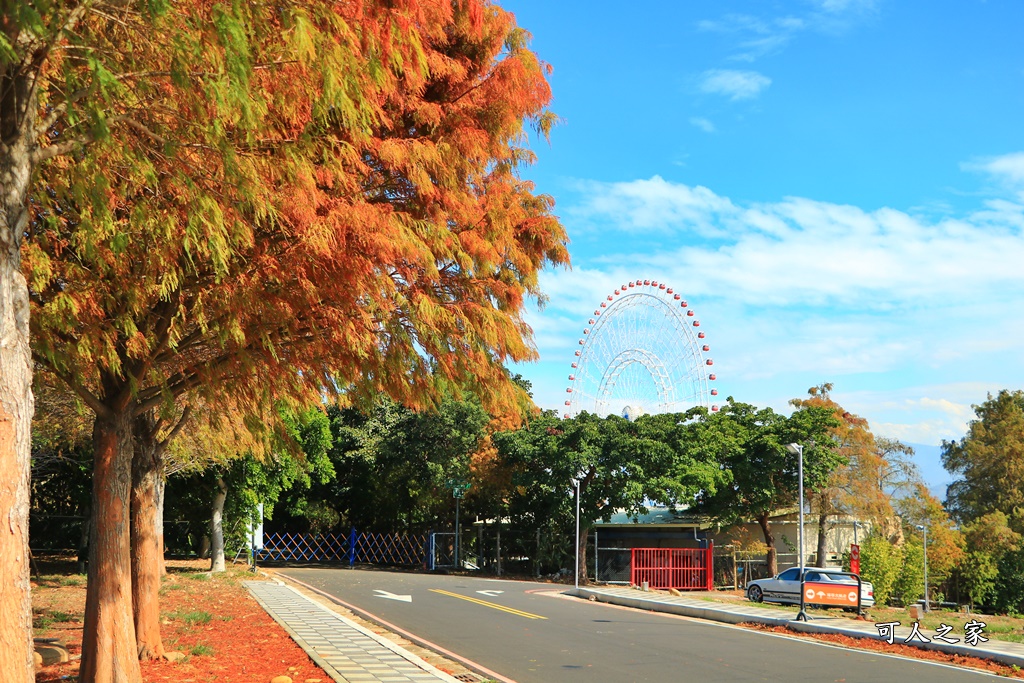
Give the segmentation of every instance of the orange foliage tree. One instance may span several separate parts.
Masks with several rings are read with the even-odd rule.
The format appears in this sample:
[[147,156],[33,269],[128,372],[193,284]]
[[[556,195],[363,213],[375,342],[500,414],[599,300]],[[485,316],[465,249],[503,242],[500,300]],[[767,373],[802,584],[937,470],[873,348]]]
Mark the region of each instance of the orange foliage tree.
[[830,517],[846,513],[857,507],[858,499],[865,492],[856,490],[853,473],[872,456],[873,437],[868,428],[867,420],[846,411],[829,396],[833,384],[825,383],[808,390],[809,399],[792,399],[789,403],[799,409],[810,407],[824,408],[833,411],[837,423],[829,430],[831,438],[836,442],[836,452],[843,457],[843,461],[822,484],[810,492],[818,518],[816,566],[825,567],[827,544],[827,535],[830,528]]
[[[469,387],[493,410],[515,409],[518,396],[501,364],[535,356],[521,313],[528,297],[540,298],[536,276],[543,266],[568,262],[564,230],[551,214],[552,202],[518,177],[517,169],[531,161],[524,124],[531,121],[544,133],[552,122],[545,71],[510,14],[483,1],[407,0],[345,4],[318,2],[232,5],[196,2],[162,18],[165,41],[141,30],[145,22],[104,23],[102,17],[85,17],[111,31],[110,40],[143,44],[152,64],[169,64],[171,69],[109,73],[111,86],[134,104],[120,134],[44,171],[24,266],[32,291],[34,352],[49,371],[66,381],[96,413],[94,491],[96,518],[83,648],[82,680],[138,680],[137,654],[160,652],[159,638],[139,643],[132,628],[128,513],[134,419],[189,391],[213,402],[224,392],[253,408],[287,396],[297,401],[331,390],[353,400],[383,392],[412,405],[428,404],[444,389]],[[152,610],[134,621],[158,618]]]
[[851,515],[860,520],[868,520],[887,538],[901,539],[901,526],[893,508],[893,495],[920,480],[913,465],[903,457],[913,451],[897,441],[874,437],[867,420],[846,410],[831,398],[832,383],[824,383],[808,390],[808,398],[791,400],[790,404],[800,409],[816,407],[832,410],[838,422],[829,432],[843,461],[830,475],[823,485],[816,487],[811,494],[818,517],[817,566],[824,566],[827,534],[830,527],[836,524],[829,519],[841,515]]

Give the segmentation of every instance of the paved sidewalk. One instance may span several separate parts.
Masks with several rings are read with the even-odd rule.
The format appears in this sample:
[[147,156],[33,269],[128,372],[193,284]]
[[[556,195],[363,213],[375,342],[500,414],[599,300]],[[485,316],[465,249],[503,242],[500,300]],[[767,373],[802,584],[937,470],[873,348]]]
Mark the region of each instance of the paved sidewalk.
[[[729,623],[757,623],[787,627],[796,631],[808,633],[836,633],[853,637],[884,640],[873,622],[840,617],[814,616],[809,622],[795,621],[792,613],[764,607],[748,602],[715,602],[687,595],[677,596],[660,592],[645,592],[627,587],[608,586],[604,587],[569,589],[569,593],[603,602],[652,611],[657,611]],[[963,633],[959,633],[959,644],[951,644],[934,641],[926,643],[916,639],[904,644],[956,654],[995,660],[1008,665],[1024,666],[1024,644],[989,639],[974,646],[963,643]],[[912,631],[913,622],[908,619],[902,625],[896,627],[893,637],[895,644],[903,644]],[[931,638],[935,635],[926,631],[925,636]]]
[[289,634],[325,672],[340,683],[418,683],[429,682],[460,683],[457,679],[439,670],[415,655],[348,619],[307,598],[292,588],[274,581],[245,581],[244,585],[259,603]]

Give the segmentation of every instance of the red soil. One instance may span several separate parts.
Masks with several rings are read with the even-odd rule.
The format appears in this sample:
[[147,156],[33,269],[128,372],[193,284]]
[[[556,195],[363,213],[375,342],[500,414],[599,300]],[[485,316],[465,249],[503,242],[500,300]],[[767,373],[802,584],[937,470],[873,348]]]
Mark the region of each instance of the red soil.
[[[249,595],[239,581],[253,577],[239,570],[203,579],[207,575],[191,572],[172,572],[165,581],[161,596],[162,636],[166,650],[184,653],[186,658],[178,662],[159,660],[141,663],[144,683],[171,681],[183,683],[267,683],[276,676],[287,675],[297,683],[330,683],[331,678],[310,659]],[[72,614],[77,621],[54,624],[46,633],[37,632],[37,636],[60,638],[73,654],[80,654],[82,634],[81,625],[85,591],[83,585],[75,590],[68,587],[56,588],[49,592],[60,592],[59,605],[46,608]],[[78,661],[46,667],[37,674],[37,683],[64,683],[77,677],[78,665]],[[33,591],[41,596],[35,603],[46,602],[47,587]]]

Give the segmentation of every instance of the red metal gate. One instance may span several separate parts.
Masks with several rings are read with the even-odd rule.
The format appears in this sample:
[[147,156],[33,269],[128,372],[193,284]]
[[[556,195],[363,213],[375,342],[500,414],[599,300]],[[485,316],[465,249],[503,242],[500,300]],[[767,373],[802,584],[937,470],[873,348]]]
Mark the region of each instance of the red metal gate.
[[655,549],[633,548],[631,562],[631,584],[640,586],[645,580],[650,588],[664,589],[673,588],[680,590],[713,590],[713,545],[709,543],[707,548],[697,549],[661,548]]

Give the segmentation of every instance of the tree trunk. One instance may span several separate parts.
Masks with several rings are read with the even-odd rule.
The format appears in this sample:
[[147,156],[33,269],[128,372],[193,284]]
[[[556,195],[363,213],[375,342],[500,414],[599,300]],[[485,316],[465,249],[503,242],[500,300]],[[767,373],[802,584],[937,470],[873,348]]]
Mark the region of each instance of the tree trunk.
[[210,559],[211,555],[210,553],[211,543],[209,534],[204,534],[199,540],[199,546],[197,551],[197,557],[200,559]]
[[580,585],[587,584],[587,560],[586,555],[588,530],[581,526],[579,535],[577,539],[577,543],[579,551],[579,564],[578,568]]
[[88,562],[88,556],[93,519],[92,515],[91,506],[86,506],[84,509],[83,519],[79,537],[77,556],[78,573],[83,574],[87,572]]
[[126,406],[120,406],[109,420],[97,417],[94,427],[93,537],[90,545],[89,566],[80,679],[80,683],[142,683],[132,612],[129,506],[132,477],[132,419]]
[[[34,78],[9,79],[8,66],[0,79],[2,106],[0,137],[4,142],[0,165],[0,326],[0,669],[6,681],[34,681],[28,536],[31,439],[31,423],[34,407],[32,389],[32,363],[29,342],[29,299],[26,281],[20,270],[20,245],[28,220],[27,196],[32,173],[30,154],[34,147],[35,107]],[[28,102],[28,107],[12,116],[11,103]]]
[[223,511],[228,489],[223,477],[217,477],[217,489],[213,497],[211,525],[212,546],[211,551],[211,572],[225,572],[223,521]]
[[131,559],[133,612],[139,659],[146,660],[161,657],[164,651],[160,635],[159,589],[160,585],[159,550],[156,531],[156,486],[162,449],[156,438],[156,424],[151,412],[136,418],[135,427],[134,455],[132,463],[131,522]]
[[164,532],[164,511],[166,482],[161,469],[156,479],[155,486],[156,510],[154,522],[154,532],[156,535],[158,572],[161,577],[167,575],[165,559]]
[[778,573],[777,554],[774,535],[770,523],[767,511],[758,518],[758,522],[762,530],[765,542],[768,548],[767,555],[768,572],[770,576],[774,576]]
[[818,519],[817,547],[816,558],[816,566],[823,569],[826,565],[827,544],[828,522],[828,514],[820,513]]
[[590,467],[579,482],[576,487],[574,503],[578,511],[579,527],[579,532],[576,540],[577,544],[579,559],[578,573],[580,584],[586,583],[587,575],[586,547],[587,533],[587,525],[582,516],[585,509],[582,504],[582,498],[586,493],[595,476],[596,472],[595,468]]

